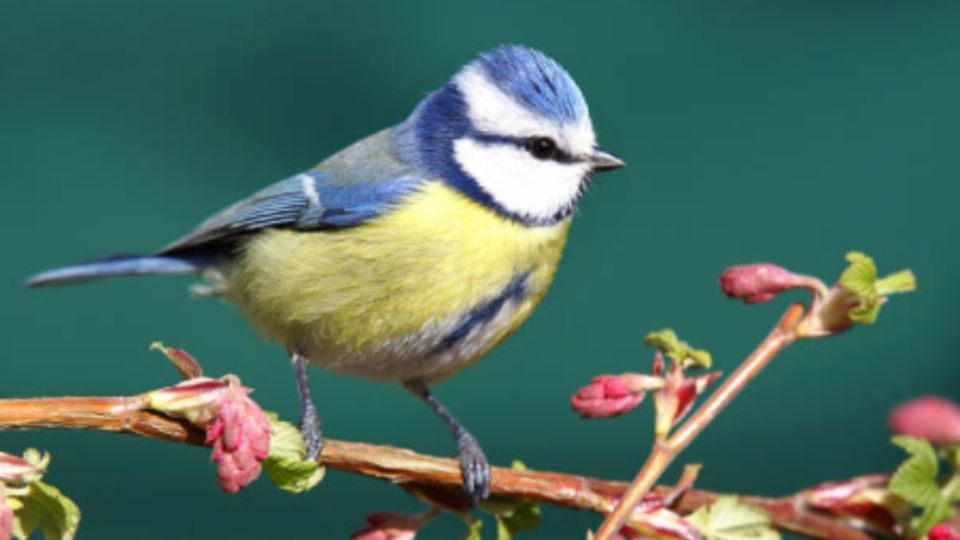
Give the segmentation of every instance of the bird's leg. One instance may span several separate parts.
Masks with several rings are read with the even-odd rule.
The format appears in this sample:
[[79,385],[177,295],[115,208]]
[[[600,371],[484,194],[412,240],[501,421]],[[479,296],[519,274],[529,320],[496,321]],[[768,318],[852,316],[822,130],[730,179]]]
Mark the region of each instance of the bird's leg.
[[490,482],[490,468],[489,463],[483,451],[475,439],[453,416],[430,391],[422,380],[410,380],[403,383],[408,390],[423,400],[443,421],[452,433],[458,444],[458,454],[464,490],[475,505],[489,496]]
[[324,442],[321,432],[319,418],[312,400],[308,380],[306,358],[297,352],[291,352],[290,357],[296,379],[300,403],[300,429],[306,445],[307,459],[314,460],[320,455]]

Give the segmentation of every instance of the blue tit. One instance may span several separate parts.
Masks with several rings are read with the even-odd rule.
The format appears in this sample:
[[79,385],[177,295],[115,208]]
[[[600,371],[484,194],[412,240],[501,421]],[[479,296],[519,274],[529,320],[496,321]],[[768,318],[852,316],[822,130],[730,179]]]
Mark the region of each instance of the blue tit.
[[26,283],[31,287],[87,281],[110,277],[164,274],[199,274],[222,296],[233,302],[266,337],[285,346],[295,372],[301,404],[301,426],[311,459],[321,454],[322,436],[307,382],[307,363],[341,373],[377,380],[396,381],[425,402],[447,425],[457,442],[465,492],[475,502],[489,495],[489,464],[477,441],[428,390],[430,384],[444,379],[472,364],[519,328],[547,292],[564,248],[572,215],[594,173],[620,168],[625,163],[597,145],[587,105],[576,83],[560,65],[537,50],[519,46],[503,46],[483,54],[460,69],[447,83],[424,98],[406,120],[352,144],[313,168],[264,189],[210,217],[191,232],[152,255],[112,257],[40,273]]

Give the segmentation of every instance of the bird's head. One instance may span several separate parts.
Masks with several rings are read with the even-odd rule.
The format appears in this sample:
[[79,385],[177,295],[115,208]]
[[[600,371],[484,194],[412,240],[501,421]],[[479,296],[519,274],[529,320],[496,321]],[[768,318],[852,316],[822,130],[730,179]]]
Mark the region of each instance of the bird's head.
[[509,218],[533,225],[551,224],[568,217],[594,173],[618,168],[625,165],[620,159],[598,147],[586,103],[576,83],[559,64],[538,51],[520,46],[503,46],[483,54],[479,58],[463,67],[448,83],[425,99],[411,117],[420,160],[430,172],[468,196]]

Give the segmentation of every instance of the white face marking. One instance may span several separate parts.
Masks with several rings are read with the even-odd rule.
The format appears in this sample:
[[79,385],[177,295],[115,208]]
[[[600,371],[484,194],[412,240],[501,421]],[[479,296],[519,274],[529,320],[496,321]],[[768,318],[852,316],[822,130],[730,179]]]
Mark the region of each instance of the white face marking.
[[589,170],[587,163],[562,163],[550,160],[539,160],[524,149],[508,144],[485,144],[465,137],[454,142],[454,156],[466,173],[473,177],[488,194],[508,211],[530,218],[548,220],[574,203],[579,196],[584,176]]
[[[589,172],[590,167],[587,163],[573,162],[564,163],[548,159],[538,159],[524,149],[508,143],[485,144],[469,138],[454,141],[454,157],[468,175],[474,178],[494,200],[510,212],[533,219],[548,219],[571,206],[579,196],[584,176]],[[592,152],[595,144],[595,135],[588,115],[584,114],[581,120],[574,124],[562,124],[537,115],[497,88],[479,68],[469,67],[456,76],[456,83],[464,97],[469,118],[475,129],[486,134],[518,138],[541,136],[553,139],[561,150],[573,156],[586,156]]]

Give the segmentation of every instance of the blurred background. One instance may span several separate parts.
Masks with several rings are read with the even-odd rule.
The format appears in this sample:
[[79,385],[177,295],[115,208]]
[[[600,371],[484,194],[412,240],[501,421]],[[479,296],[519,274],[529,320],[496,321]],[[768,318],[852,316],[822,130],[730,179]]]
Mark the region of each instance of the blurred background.
[[[6,254],[0,272],[1,396],[128,394],[172,383],[177,377],[161,354],[146,351],[154,339],[190,350],[211,374],[239,373],[263,406],[296,418],[295,386],[283,350],[265,342],[225,303],[188,298],[189,278],[122,280],[69,288],[25,292],[20,282],[32,272],[110,253],[152,250],[179,236],[210,213],[264,185],[302,170],[358,138],[403,119],[420,99],[480,51],[510,41],[538,47],[561,62],[584,89],[602,144],[625,157],[628,168],[599,179],[583,203],[552,292],[526,326],[484,361],[437,389],[437,393],[473,432],[497,465],[521,458],[529,467],[624,479],[631,477],[649,450],[651,405],[616,420],[584,422],[569,410],[568,396],[597,373],[647,369],[652,353],[641,344],[645,332],[669,326],[696,346],[710,349],[719,368],[730,372],[765,334],[787,301],[749,307],[722,298],[714,279],[727,265],[764,260],[833,280],[843,267],[844,252],[859,248],[876,258],[882,274],[910,266],[919,277],[920,289],[885,306],[877,326],[788,349],[679,459],[704,463],[700,488],[751,494],[786,494],[824,480],[890,470],[902,457],[887,441],[886,412],[899,401],[926,393],[960,398],[956,361],[960,309],[957,127],[960,123],[960,4],[953,2],[513,2],[163,2],[10,0],[0,4],[0,222]],[[83,512],[81,538],[345,538],[373,510],[417,511],[423,506],[393,486],[333,471],[315,492],[291,497],[262,480],[236,497],[220,494],[206,453],[193,448],[98,433],[0,433],[0,448],[13,454],[35,445],[54,454],[49,480],[78,502]],[[396,445],[453,456],[453,444],[439,420],[397,388],[314,371],[313,389],[328,437]],[[581,538],[598,516],[546,507],[539,538]],[[426,538],[456,538],[462,527],[448,516],[423,533]]]

